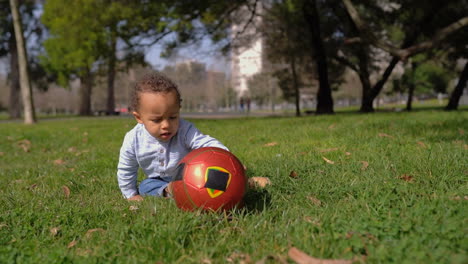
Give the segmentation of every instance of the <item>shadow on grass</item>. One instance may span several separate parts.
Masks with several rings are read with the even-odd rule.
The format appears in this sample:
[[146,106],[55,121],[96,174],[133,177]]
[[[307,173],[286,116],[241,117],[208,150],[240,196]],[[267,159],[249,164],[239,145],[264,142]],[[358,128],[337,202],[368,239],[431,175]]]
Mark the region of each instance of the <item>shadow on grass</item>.
[[269,192],[267,190],[263,189],[249,189],[244,198],[244,208],[249,212],[253,213],[257,213],[263,211],[268,208],[271,204],[271,196]]

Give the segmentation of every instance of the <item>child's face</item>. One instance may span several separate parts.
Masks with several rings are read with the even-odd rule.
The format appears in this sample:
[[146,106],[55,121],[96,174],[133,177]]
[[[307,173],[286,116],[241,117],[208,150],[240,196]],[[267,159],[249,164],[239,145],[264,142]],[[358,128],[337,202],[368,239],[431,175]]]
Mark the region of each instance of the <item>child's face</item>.
[[174,92],[144,92],[139,94],[140,99],[138,111],[132,112],[138,122],[144,125],[147,131],[154,137],[163,141],[168,141],[177,133],[179,125],[179,116],[180,108],[176,93]]

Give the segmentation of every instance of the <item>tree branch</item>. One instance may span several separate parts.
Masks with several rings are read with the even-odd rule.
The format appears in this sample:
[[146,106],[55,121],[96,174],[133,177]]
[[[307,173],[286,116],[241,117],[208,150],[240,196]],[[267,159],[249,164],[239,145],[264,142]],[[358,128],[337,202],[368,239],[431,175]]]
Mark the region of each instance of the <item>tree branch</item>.
[[[460,29],[468,25],[468,16],[463,18],[436,32],[433,37],[429,40],[416,44],[404,49],[401,49],[378,38],[374,35],[361,18],[359,14],[350,0],[342,0],[345,7],[353,22],[356,26],[361,35],[361,39],[364,39],[371,44],[379,48],[388,52],[392,55],[404,61],[415,54],[425,51],[434,47],[451,34]],[[348,41],[349,44],[359,42],[359,39],[353,39],[353,41]]]
[[405,49],[401,50],[402,54],[405,59],[416,54],[432,48],[438,44],[449,35],[462,28],[468,25],[468,16],[463,18],[436,32],[432,38],[432,39],[414,45]]
[[354,71],[359,74],[359,68],[350,61],[344,57],[339,55],[334,55],[336,56],[332,56],[332,60],[333,59],[342,64],[348,67]]

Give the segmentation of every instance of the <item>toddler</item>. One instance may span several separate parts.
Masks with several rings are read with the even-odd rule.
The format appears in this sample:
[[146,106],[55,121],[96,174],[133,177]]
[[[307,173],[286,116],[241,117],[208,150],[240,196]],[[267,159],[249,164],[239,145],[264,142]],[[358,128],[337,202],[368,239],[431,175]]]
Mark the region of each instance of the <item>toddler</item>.
[[[224,145],[214,138],[203,134],[192,124],[180,118],[181,97],[177,87],[169,78],[157,73],[154,73],[146,76],[134,86],[131,105],[132,112],[138,124],[126,134],[120,152],[117,175],[119,186],[124,197],[129,200],[142,200],[145,195],[158,196],[168,196],[169,185],[179,161],[192,150],[204,147],[216,147],[228,150]],[[137,172],[140,167],[148,178],[141,182],[137,189]]]

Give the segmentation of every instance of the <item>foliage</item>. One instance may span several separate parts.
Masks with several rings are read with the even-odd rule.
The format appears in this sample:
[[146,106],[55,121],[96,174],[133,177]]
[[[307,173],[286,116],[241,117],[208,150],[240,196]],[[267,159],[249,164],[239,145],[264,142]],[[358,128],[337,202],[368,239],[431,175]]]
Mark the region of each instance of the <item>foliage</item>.
[[49,30],[51,35],[44,43],[46,51],[46,55],[41,58],[44,65],[49,72],[56,72],[58,76],[58,82],[63,86],[68,86],[68,80],[74,76],[83,76],[90,70],[101,55],[102,47],[105,47],[105,42],[103,29],[99,23],[100,22],[99,15],[105,10],[103,5],[99,5],[98,1],[84,0],[69,2],[65,2],[58,0],[51,0],[46,3],[42,17],[42,22],[46,25]]
[[195,62],[189,61],[191,62],[177,64],[176,66],[167,66],[161,71],[165,74],[170,78],[178,85],[182,95],[182,105],[184,109],[191,110],[196,109],[205,101],[207,96],[205,88],[206,83],[205,82],[207,74],[206,65],[201,63]]
[[[363,88],[363,97],[361,110],[366,112],[373,111],[372,102],[382,89],[400,58],[395,55],[391,60],[385,56],[374,56],[370,52],[374,50],[368,47],[378,42],[394,48],[391,49],[407,49],[424,41],[435,42],[440,36],[439,30],[466,16],[467,10],[466,0],[452,1],[448,3],[444,1],[436,1],[428,6],[426,1],[417,1],[395,1],[391,2],[373,1],[368,1],[361,3],[357,6],[358,12],[364,19],[360,22],[366,25],[362,27],[353,22],[343,27],[343,43],[348,44],[343,46],[343,52],[347,56],[339,58],[359,74]],[[376,83],[371,85],[369,77],[374,64],[374,59],[379,57],[385,61],[391,61],[386,68],[379,67],[385,69]],[[446,46],[463,46],[463,37],[456,37],[460,32],[455,32],[448,38],[443,40]],[[413,52],[408,54],[405,58],[417,54]],[[438,42],[434,49],[439,48]],[[379,54],[385,54],[381,50]]]
[[[272,5],[267,7],[263,19],[263,25],[261,29],[265,42],[266,58],[273,63],[274,74],[277,78],[285,99],[290,100],[299,95],[296,95],[296,87],[292,84],[297,83],[299,90],[307,88],[310,89],[313,81],[317,79],[317,68],[316,63],[318,57],[313,47],[314,37],[311,33],[311,28],[304,15],[303,5],[304,1],[300,0],[285,0],[283,1],[273,1]],[[337,18],[334,10],[336,6],[336,1],[320,2],[318,6],[321,22],[320,27],[322,38],[325,48],[330,86],[336,90],[341,81],[344,70],[344,66],[331,59],[338,51],[338,43],[334,36],[340,34],[337,25]],[[297,78],[294,81],[293,67]]]
[[[22,17],[24,33],[28,55],[28,63],[31,81],[34,83],[39,90],[43,91],[47,90],[49,82],[53,81],[54,76],[46,74],[45,69],[40,65],[38,56],[43,48],[42,43],[45,37],[45,32],[43,26],[40,22],[37,13],[41,6],[35,1],[29,0],[27,1],[18,1],[19,7],[19,11]],[[13,24],[9,2],[9,0],[0,0],[0,58],[8,56],[11,56],[11,45],[16,44],[13,28]],[[10,102],[16,104],[19,102]]]
[[409,67],[408,66],[400,80],[395,81],[400,83],[396,84],[396,86],[400,92],[407,90],[409,86],[414,85],[416,93],[424,94],[447,93],[447,89],[450,82],[455,76],[455,74],[442,66],[439,60],[428,60],[425,55],[418,55],[413,58],[411,63],[414,67]]
[[[246,198],[246,207],[229,215],[189,213],[178,210],[170,199],[147,198],[141,203],[129,203],[122,198],[115,177],[119,148],[125,133],[135,124],[134,120],[122,118],[90,119],[77,118],[66,120],[44,121],[33,127],[12,123],[2,124],[0,147],[0,263],[47,263],[137,263],[161,261],[165,263],[240,262],[247,256],[253,263],[265,259],[277,262],[287,258],[287,250],[294,246],[317,258],[350,259],[354,258],[370,263],[466,263],[466,185],[466,172],[467,112],[448,113],[431,111],[410,113],[381,113],[374,115],[353,114],[296,118],[247,118],[232,120],[192,120],[200,130],[221,140],[246,166],[248,176],[267,176],[273,183],[262,190],[250,190]],[[296,178],[289,177],[294,170]]]
[[257,105],[262,106],[266,105],[270,102],[277,102],[279,95],[278,91],[278,86],[273,76],[270,73],[262,72],[253,75],[247,82],[248,90],[248,94],[252,101],[255,101]]
[[[0,57],[3,57],[9,54],[9,48],[10,40],[13,36],[14,39],[14,33],[12,36],[13,28],[10,6],[9,0],[0,0]],[[27,1],[21,1],[20,10],[23,22],[23,26],[25,31],[25,36],[33,36],[33,38],[41,38],[41,29],[37,22],[37,17],[33,14],[37,7],[35,4],[35,1],[29,0]],[[36,45],[31,46],[28,48],[37,48],[38,46],[36,41]]]

